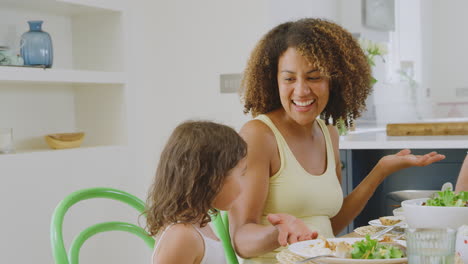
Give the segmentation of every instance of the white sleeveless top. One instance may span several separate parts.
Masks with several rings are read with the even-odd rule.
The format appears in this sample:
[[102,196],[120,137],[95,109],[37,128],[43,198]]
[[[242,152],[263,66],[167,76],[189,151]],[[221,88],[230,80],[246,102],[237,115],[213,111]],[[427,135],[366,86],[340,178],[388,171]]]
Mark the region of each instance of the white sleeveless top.
[[[205,236],[197,226],[192,225],[202,238],[204,242],[204,254],[200,264],[226,264],[226,260],[223,247],[221,242]],[[173,226],[173,223],[164,230],[157,242],[152,255],[152,260],[160,243],[163,239],[166,232],[169,228]]]

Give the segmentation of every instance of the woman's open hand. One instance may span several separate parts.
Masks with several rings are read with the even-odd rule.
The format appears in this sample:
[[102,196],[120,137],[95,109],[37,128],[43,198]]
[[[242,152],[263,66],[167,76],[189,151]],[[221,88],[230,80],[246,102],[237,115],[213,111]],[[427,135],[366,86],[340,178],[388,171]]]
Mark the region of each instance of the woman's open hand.
[[303,221],[291,215],[282,213],[275,214],[270,214],[266,217],[270,223],[278,229],[279,233],[278,237],[278,241],[281,246],[286,246],[293,243],[306,240],[315,239],[318,235],[316,231],[311,231],[303,222]]
[[411,150],[405,149],[397,153],[392,155],[387,155],[380,159],[379,165],[387,171],[389,175],[399,170],[415,166],[426,166],[435,162],[445,159],[445,156],[438,153],[434,151],[423,155],[415,155],[411,154]]

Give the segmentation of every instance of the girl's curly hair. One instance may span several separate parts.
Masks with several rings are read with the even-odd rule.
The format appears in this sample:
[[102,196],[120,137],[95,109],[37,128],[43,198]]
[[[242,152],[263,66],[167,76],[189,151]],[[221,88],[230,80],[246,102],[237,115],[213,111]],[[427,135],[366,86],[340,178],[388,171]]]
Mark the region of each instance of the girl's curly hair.
[[349,32],[335,23],[320,19],[306,18],[295,21],[283,23],[270,30],[257,44],[252,52],[244,73],[241,94],[244,104],[244,113],[251,113],[254,117],[282,107],[280,100],[277,79],[278,64],[280,56],[291,46],[295,49],[318,68],[321,74],[330,78],[330,95],[329,100],[321,116],[327,123],[331,117],[334,125],[340,117],[345,121],[345,125],[349,127],[354,119],[358,118],[365,107],[365,100],[371,91],[371,70],[366,57],[358,43]]
[[156,235],[165,225],[178,222],[189,223],[201,222],[202,227],[210,221],[209,213],[214,210],[212,203],[222,187],[229,173],[247,153],[247,145],[234,129],[224,125],[206,121],[187,121],[176,127],[165,146],[161,154],[154,182],[150,189],[147,200],[147,207],[145,211],[147,218],[147,230],[152,235]]

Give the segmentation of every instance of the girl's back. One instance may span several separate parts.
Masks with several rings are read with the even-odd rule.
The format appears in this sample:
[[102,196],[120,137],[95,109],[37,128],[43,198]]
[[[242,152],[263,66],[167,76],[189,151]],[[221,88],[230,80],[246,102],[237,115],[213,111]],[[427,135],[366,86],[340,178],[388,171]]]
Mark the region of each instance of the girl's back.
[[160,263],[180,263],[221,264],[227,263],[221,242],[216,236],[208,225],[202,228],[192,224],[180,224],[169,225],[159,237],[153,253],[153,264]]

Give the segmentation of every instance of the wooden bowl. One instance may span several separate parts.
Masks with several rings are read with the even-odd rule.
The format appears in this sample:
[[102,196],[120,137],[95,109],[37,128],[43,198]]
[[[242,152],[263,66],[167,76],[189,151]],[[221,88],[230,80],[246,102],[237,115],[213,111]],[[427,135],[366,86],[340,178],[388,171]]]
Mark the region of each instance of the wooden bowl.
[[49,146],[53,149],[60,149],[75,148],[80,147],[84,139],[85,133],[83,132],[79,132],[77,133],[67,133],[49,134],[45,136],[45,140]]

